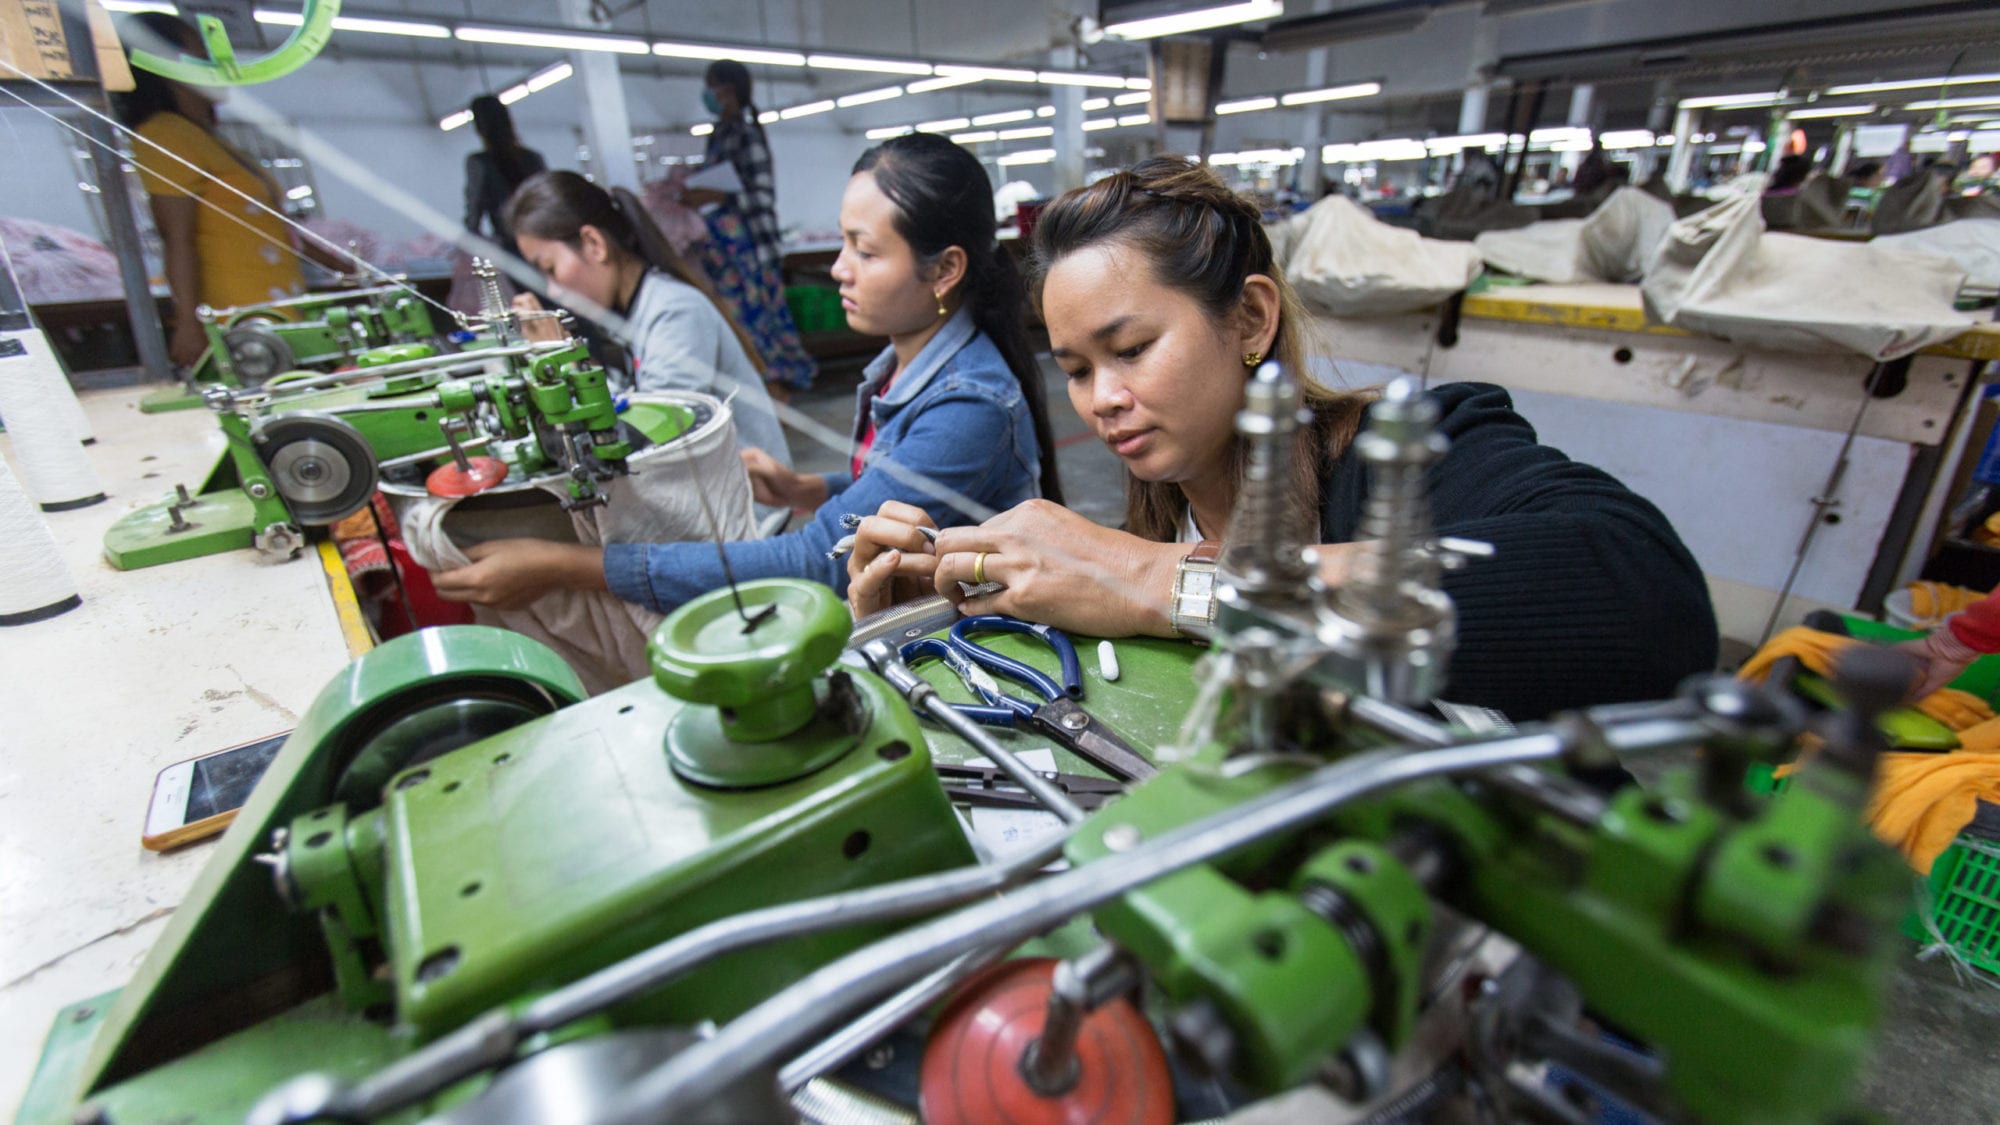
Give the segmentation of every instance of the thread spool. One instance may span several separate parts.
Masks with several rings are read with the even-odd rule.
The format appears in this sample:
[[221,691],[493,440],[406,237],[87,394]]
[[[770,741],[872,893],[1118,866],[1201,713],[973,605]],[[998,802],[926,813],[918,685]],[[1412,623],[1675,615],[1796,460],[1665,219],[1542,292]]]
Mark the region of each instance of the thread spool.
[[93,425],[84,410],[59,357],[50,346],[45,332],[35,327],[23,332],[8,335],[24,344],[27,355],[36,361],[36,375],[50,382],[57,399],[70,419],[78,441],[85,446],[96,442]]
[[22,489],[6,459],[0,457],[0,626],[22,625],[56,616],[82,604],[73,579],[46,521]]
[[73,419],[74,393],[51,355],[44,359],[28,349],[24,336],[40,333],[0,333],[0,412],[12,440],[23,490],[47,512],[63,511],[90,506],[105,500],[105,492],[83,447]]

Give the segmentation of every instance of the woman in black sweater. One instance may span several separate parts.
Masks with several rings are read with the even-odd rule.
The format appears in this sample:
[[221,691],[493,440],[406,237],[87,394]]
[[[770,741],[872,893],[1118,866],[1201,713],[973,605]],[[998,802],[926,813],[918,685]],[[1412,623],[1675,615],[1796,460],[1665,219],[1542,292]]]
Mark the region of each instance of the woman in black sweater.
[[[1292,488],[1319,514],[1320,574],[1337,585],[1352,563],[1369,475],[1351,445],[1372,395],[1334,391],[1312,380],[1299,306],[1275,264],[1258,212],[1202,166],[1163,156],[1062,196],[1043,211],[1036,229],[1036,275],[1054,357],[1068,375],[1071,403],[1120,459],[1127,472],[1127,532],[1105,528],[1056,505],[1034,500],[976,526],[945,530],[932,545],[916,529],[922,513],[893,504],[861,525],[850,564],[850,600],[857,615],[883,607],[917,581],[955,598],[965,613],[1004,612],[1094,636],[1173,635],[1170,616],[1176,567],[1198,541],[1225,539],[1246,455],[1232,425],[1250,372],[1268,355],[1286,366],[1302,384],[1313,421],[1291,467]],[[1540,444],[1501,388],[1477,384],[1450,384],[1431,390],[1450,449],[1429,472],[1430,503],[1438,534],[1490,541],[1496,554],[1445,576],[1458,612],[1458,641],[1444,695],[1530,721],[1568,707],[1669,695],[1682,677],[1714,667],[1716,626],[1700,570],[1660,511],[1609,476]],[[998,593],[964,599],[958,584],[976,576],[1005,585]]]

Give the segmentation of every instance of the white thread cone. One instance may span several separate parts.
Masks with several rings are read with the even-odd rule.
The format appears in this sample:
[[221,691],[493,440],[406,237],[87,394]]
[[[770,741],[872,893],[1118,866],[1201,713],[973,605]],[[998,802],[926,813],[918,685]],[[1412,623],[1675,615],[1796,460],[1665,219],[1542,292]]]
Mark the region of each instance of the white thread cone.
[[37,328],[31,328],[23,332],[8,334],[25,345],[29,356],[38,361],[37,374],[50,382],[52,392],[70,419],[78,441],[86,444],[95,440],[94,429],[79,400],[58,355],[53,350],[44,331]]
[[24,624],[62,613],[80,604],[77,588],[43,516],[24,493],[5,457],[0,459],[0,625]]
[[[24,491],[47,512],[92,505],[105,499],[103,488],[83,446],[70,412],[75,397],[50,354],[45,357],[30,353],[0,357],[0,416],[12,441]],[[0,333],[0,342],[19,339],[29,333]]]

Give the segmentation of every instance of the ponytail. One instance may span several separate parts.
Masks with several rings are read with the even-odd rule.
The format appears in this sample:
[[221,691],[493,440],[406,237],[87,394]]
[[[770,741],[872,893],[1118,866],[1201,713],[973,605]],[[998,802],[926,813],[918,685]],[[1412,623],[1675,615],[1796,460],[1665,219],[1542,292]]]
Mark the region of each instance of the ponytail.
[[[1317,381],[1310,370],[1303,308],[1277,264],[1257,206],[1230,190],[1209,168],[1178,156],[1159,156],[1056,198],[1038,216],[1033,257],[1034,295],[1038,303],[1049,270],[1065,256],[1087,247],[1112,242],[1135,250],[1149,260],[1153,281],[1185,293],[1219,322],[1238,310],[1247,278],[1259,274],[1274,282],[1280,297],[1279,323],[1270,358],[1282,364],[1301,386],[1306,407],[1312,412],[1314,440],[1294,444],[1291,494],[1311,500],[1316,512],[1320,477],[1352,442],[1372,393],[1336,391]],[[1172,541],[1179,533],[1188,507],[1185,496],[1176,485],[1139,480],[1127,474],[1127,529],[1149,540]],[[1247,446],[1236,437],[1231,454],[1239,482],[1247,466]]]
[[748,336],[717,297],[708,282],[677,253],[636,196],[622,186],[606,191],[572,171],[541,171],[525,181],[507,203],[504,218],[516,238],[524,235],[558,242],[580,250],[582,227],[594,226],[619,253],[633,257],[702,293],[729,325],[761,377],[766,371],[765,363]]
[[1063,502],[1041,368],[1026,332],[1027,291],[1012,259],[997,243],[991,184],[981,163],[967,151],[940,135],[916,133],[897,137],[865,151],[854,166],[853,173],[871,172],[879,189],[897,207],[893,225],[926,267],[951,246],[960,247],[967,259],[962,298],[976,326],[992,341],[1019,384],[1039,450],[1041,493],[1047,500]]

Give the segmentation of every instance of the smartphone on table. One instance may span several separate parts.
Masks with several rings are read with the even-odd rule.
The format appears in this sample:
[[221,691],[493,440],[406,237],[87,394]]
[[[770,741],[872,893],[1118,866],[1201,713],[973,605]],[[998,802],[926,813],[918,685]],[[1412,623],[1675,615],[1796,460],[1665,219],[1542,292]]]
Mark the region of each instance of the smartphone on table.
[[157,775],[142,835],[142,845],[150,850],[164,851],[221,834],[248,799],[255,785],[275,758],[290,732],[284,732],[167,766]]

